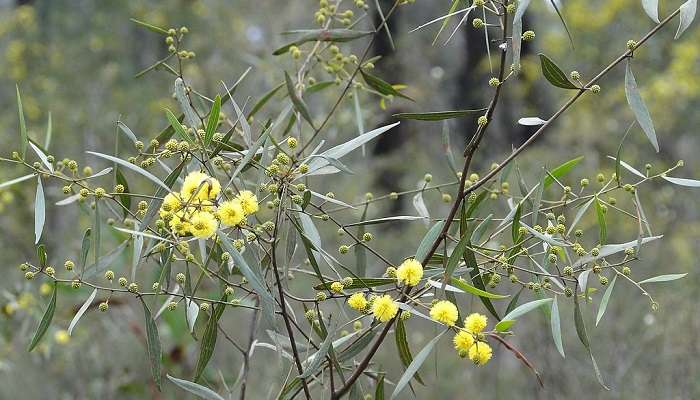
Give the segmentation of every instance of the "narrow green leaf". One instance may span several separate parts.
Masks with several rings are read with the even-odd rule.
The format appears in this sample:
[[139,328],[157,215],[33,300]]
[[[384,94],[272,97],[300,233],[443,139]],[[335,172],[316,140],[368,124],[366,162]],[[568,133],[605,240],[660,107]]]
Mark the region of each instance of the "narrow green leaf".
[[127,126],[121,121],[117,121],[117,126],[120,130],[122,132],[126,135],[128,139],[132,141],[132,143],[136,142],[138,140],[136,136],[131,129]]
[[191,144],[194,143],[193,140],[184,128],[182,124],[178,119],[169,109],[165,109],[166,117],[174,131],[181,139],[186,141]]
[[[209,318],[204,334],[201,341],[199,357],[196,366],[193,381],[198,382],[214,351],[217,339],[218,327],[218,322],[222,315],[225,309],[225,303],[218,303],[214,308],[212,313]],[[226,295],[223,295],[221,299],[222,302],[226,300]]]
[[45,149],[48,150],[50,146],[52,138],[52,114],[50,111],[48,112],[47,125],[44,146]]
[[38,255],[40,269],[43,270],[46,268],[47,264],[47,255],[44,244],[41,244],[37,246],[37,257]]
[[221,96],[217,95],[212,106],[207,123],[205,134],[205,145],[209,145],[218,126],[220,110],[221,110]]
[[656,23],[660,23],[659,17],[658,14],[658,0],[642,0],[642,5],[644,10],[649,17]]
[[297,94],[292,80],[288,73],[285,70],[285,80],[289,96],[295,108],[300,114],[309,124],[314,130],[315,128],[314,123],[307,106],[303,100]]
[[208,388],[193,382],[176,378],[169,375],[165,375],[169,380],[182,389],[202,399],[209,400],[224,400],[224,398],[215,392]]
[[629,59],[626,64],[625,81],[625,92],[628,103],[634,114],[637,121],[651,143],[657,153],[659,152],[659,146],[652,120],[648,110],[639,92],[636,81],[631,68],[631,63]]
[[23,107],[22,103],[19,88],[16,84],[16,92],[18,111],[19,122],[20,136],[20,157],[25,160],[28,143],[29,142],[27,132],[26,123],[23,111]]
[[144,310],[147,347],[152,377],[159,391],[161,388],[161,360],[162,356],[161,347],[157,326],[145,302],[141,299]]
[[469,237],[465,233],[460,239],[449,257],[446,265],[444,274],[445,280],[451,279],[453,273],[463,256],[465,252],[466,248],[472,246]]
[[674,39],[678,39],[682,35],[684,31],[688,28],[695,18],[697,7],[697,0],[688,0],[682,4],[680,8],[680,20],[678,29],[675,35]]
[[80,319],[88,309],[92,303],[96,296],[98,290],[95,288],[85,301],[81,307],[71,321],[69,325],[68,332],[69,335],[72,335],[72,332],[75,327]]
[[430,341],[426,345],[416,356],[408,366],[403,374],[397,383],[393,393],[392,394],[391,399],[396,399],[399,394],[405,387],[417,372],[429,355],[436,344],[446,331],[443,331]]
[[28,348],[28,352],[31,352],[39,343],[49,327],[53,318],[56,306],[57,294],[57,285],[58,284],[54,283],[51,299],[46,310],[45,311],[43,316]]
[[384,400],[385,396],[384,389],[384,381],[385,377],[384,374],[380,374],[378,381],[377,379],[377,384],[375,390],[375,394],[374,399],[377,400]]
[[[546,298],[532,301],[521,305],[517,307],[504,316],[499,324],[503,323],[502,322],[511,320],[514,321],[519,317],[529,312],[552,302],[554,300],[551,298]],[[498,323],[496,328],[498,330]]]
[[82,276],[87,266],[87,258],[91,243],[91,230],[89,227],[85,232],[83,236],[81,249],[80,258],[81,276]]
[[609,300],[613,290],[617,278],[616,274],[610,282],[601,299],[601,301],[596,318],[596,326],[598,325],[604,314],[607,308]]
[[607,237],[607,228],[605,216],[605,212],[599,198],[595,195],[595,203],[597,219],[599,227],[599,242],[601,245],[605,244]]
[[378,77],[366,72],[362,69],[360,69],[360,73],[367,84],[373,89],[385,96],[392,96],[401,97],[409,100],[414,101],[413,99],[407,96],[395,89],[392,85]]
[[9,181],[4,182],[0,185],[0,189],[4,188],[23,181],[33,178],[36,174],[29,174],[24,176],[13,179]]
[[592,363],[596,377],[600,385],[606,390],[610,390],[605,384],[601,373],[599,369],[596,361],[592,353],[589,340],[579,302],[578,297],[580,296],[574,295],[574,319],[576,330],[580,340],[588,351],[590,357],[592,361]]
[[493,214],[490,214],[482,220],[480,224],[473,230],[470,241],[472,243],[479,243],[490,223],[493,216]]
[[425,121],[433,121],[451,119],[464,117],[485,111],[485,107],[480,109],[458,110],[415,113],[397,113],[392,115],[399,119],[405,119]]
[[137,166],[119,158],[104,154],[96,152],[91,151],[87,151],[87,153],[114,162],[140,174],[165,189],[169,194],[170,188],[158,178],[149,172],[138,166]]
[[513,218],[512,225],[512,233],[511,231],[513,243],[517,243],[519,240],[520,234],[519,230],[520,226],[520,220],[522,212],[522,203],[518,203],[516,211]]
[[43,187],[42,183],[40,178],[38,178],[35,199],[35,222],[34,226],[35,236],[35,244],[39,242],[43,231],[45,220],[45,201]]
[[[360,277],[354,277],[352,284],[345,286],[344,284],[344,289],[353,289],[368,288],[387,285],[394,284],[397,282],[396,279],[390,278],[382,278]],[[328,282],[314,286],[314,290],[329,290],[332,282]]]
[[321,344],[318,351],[316,352],[306,368],[303,373],[299,375],[299,378],[304,379],[308,378],[312,376],[317,372],[328,352],[331,347],[333,337],[335,332],[331,328],[331,331],[327,333],[325,339]]
[[551,309],[550,322],[552,335],[556,348],[563,358],[565,358],[565,355],[563,346],[561,329],[560,316],[558,305],[558,297],[555,295],[552,302]]
[[302,34],[297,40],[275,50],[272,54],[276,56],[287,53],[292,46],[298,46],[310,41],[337,42],[347,42],[366,36],[373,34],[375,32],[369,31],[361,31],[346,29],[314,29],[310,30],[302,30],[287,32],[290,34]]
[[[414,359],[411,353],[407,338],[406,330],[404,322],[401,318],[396,319],[395,336],[395,341],[399,355],[399,357],[405,368],[408,368],[412,363]],[[416,370],[414,375],[417,382],[424,384],[420,375]]]
[[419,262],[425,263],[425,258],[432,245],[438,237],[444,226],[444,221],[438,221],[432,226],[423,238],[420,243],[416,252],[415,259],[421,261]]
[[545,78],[554,86],[566,89],[580,89],[570,81],[567,75],[549,58],[545,54],[540,53],[539,55],[541,63],[542,72]]
[[[262,96],[255,104],[249,113],[248,112],[247,119],[253,116],[264,107],[264,106],[281,88],[285,86],[285,83],[281,83],[274,87],[269,91]],[[307,88],[307,92],[311,89]]]
[[143,27],[156,33],[158,33],[164,35],[168,35],[168,31],[165,29],[151,24],[143,21],[138,20],[134,18],[130,18],[131,21]]
[[700,187],[700,181],[691,179],[674,177],[662,176],[663,179],[667,181],[680,186],[693,187]]
[[450,279],[450,284],[457,288],[462,290],[462,291],[471,293],[477,296],[486,298],[495,299],[504,299],[509,297],[509,295],[503,295],[491,293],[480,289],[468,284],[462,280],[454,277]]
[[662,275],[646,279],[639,282],[638,283],[638,284],[642,284],[658,282],[662,282],[671,281],[683,278],[688,274],[686,273],[682,273],[678,274],[672,274]]
[[579,156],[562,164],[550,171],[550,173],[545,176],[544,181],[544,188],[548,187],[554,182],[554,178],[559,178],[565,175],[571,171],[581,160],[583,160],[584,156]]
[[124,217],[128,216],[128,210],[130,210],[131,204],[131,196],[129,195],[130,191],[129,187],[128,182],[121,171],[121,170],[118,166],[116,169],[116,180],[117,184],[121,184],[124,188],[123,193],[118,195],[118,199],[120,203],[123,207],[123,213]]

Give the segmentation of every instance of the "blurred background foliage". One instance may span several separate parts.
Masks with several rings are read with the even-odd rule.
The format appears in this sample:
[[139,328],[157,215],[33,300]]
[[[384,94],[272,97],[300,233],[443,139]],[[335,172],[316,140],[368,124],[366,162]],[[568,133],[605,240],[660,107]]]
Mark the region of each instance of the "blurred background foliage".
[[[187,47],[198,55],[184,70],[197,91],[212,95],[253,67],[236,96],[240,104],[255,100],[282,81],[282,69],[292,70],[294,61],[287,55],[272,57],[271,50],[285,43],[284,30],[312,27],[317,1],[114,0],[0,0],[0,146],[5,157],[16,147],[18,131],[14,84],[20,85],[30,136],[42,141],[51,111],[54,136],[51,152],[59,159],[70,157],[87,166],[84,149],[112,149],[115,145],[115,122],[120,118],[146,142],[165,126],[164,107],[177,108],[171,97],[173,78],[160,70],[135,80],[134,74],[167,54],[161,38],[128,21],[132,17],[164,27],[188,25]],[[700,277],[696,274],[699,224],[697,192],[654,181],[640,192],[653,232],[666,238],[642,249],[642,261],[632,265],[634,277],[691,272],[684,280],[650,287],[661,310],[653,314],[648,300],[625,282],[619,282],[604,320],[591,334],[598,362],[613,392],[603,392],[595,382],[587,355],[575,336],[570,309],[562,308],[567,359],[562,360],[553,345],[545,317],[534,313],[518,325],[513,341],[541,371],[546,387],[543,391],[517,360],[501,348],[490,365],[477,369],[454,356],[446,342],[424,373],[433,384],[415,388],[417,398],[461,398],[500,399],[527,398],[683,399],[700,398],[699,317]],[[177,398],[171,386],[159,398],[152,388],[146,364],[140,308],[114,303],[108,315],[87,314],[71,340],[52,334],[37,353],[23,351],[50,293],[45,285],[25,283],[16,266],[36,253],[32,244],[33,186],[19,184],[0,192],[3,279],[0,283],[0,398],[92,399]],[[522,72],[516,84],[511,84],[477,162],[476,173],[485,171],[533,132],[531,128],[516,125],[522,116],[549,117],[569,95],[548,85],[541,77],[537,52],[547,52],[565,71],[578,70],[586,80],[624,50],[627,39],[636,39],[652,27],[638,0],[566,0],[561,6],[576,45],[573,50],[560,22],[546,2],[534,1],[526,17],[525,28],[537,31],[536,41],[525,44]],[[446,32],[433,47],[434,26],[410,34],[408,30],[447,12],[449,1],[419,1],[398,11],[389,23],[397,51],[392,51],[386,35],[380,35],[372,51],[385,57],[377,63],[376,74],[391,82],[409,85],[405,92],[418,101],[395,100],[382,110],[377,97],[361,92],[365,128],[390,122],[392,113],[482,107],[490,94],[486,82],[491,75],[482,33],[473,29],[469,20],[446,46]],[[668,27],[634,55],[635,74],[656,125],[662,152],[656,154],[636,127],[624,143],[623,159],[640,169],[648,162],[656,172],[684,159],[687,163],[677,176],[700,178],[699,139],[700,114],[693,112],[700,100],[700,30],[693,26],[679,41],[673,41],[674,28]],[[625,131],[634,118],[625,101],[622,67],[603,79],[599,96],[586,96],[533,147],[517,160],[528,184],[533,185],[543,164],[551,168],[582,154],[586,159],[564,180],[574,188],[584,176],[593,182],[598,171],[610,176],[615,164],[605,156],[615,154]],[[426,172],[433,173],[435,183],[453,180],[442,151],[440,123],[408,122],[367,149],[367,155],[348,163],[357,175],[314,182],[314,191],[334,191],[341,200],[360,201],[368,190],[378,195],[415,188]],[[78,209],[49,206],[46,243],[55,264],[76,256],[82,231],[77,226],[90,226]],[[165,369],[177,376],[189,374],[196,360],[197,345],[187,333],[182,315],[168,314],[161,334],[166,354]],[[395,260],[410,253],[426,229],[421,224],[406,224],[374,231],[378,246]],[[268,383],[280,381],[279,358],[261,349],[251,365],[250,398],[267,398],[279,390]],[[358,133],[351,101],[345,101],[325,133],[329,141]],[[88,291],[61,294],[52,333],[64,328]],[[220,342],[214,362],[232,384],[242,360]],[[456,155],[473,130],[474,121],[462,118],[448,123]],[[414,213],[410,200],[402,199],[370,208],[370,216]],[[612,214],[610,242],[625,242],[637,236],[634,224],[618,224]],[[341,91],[336,87],[310,100],[311,109],[320,117]],[[401,367],[390,340],[376,361],[398,375]],[[430,337],[431,329],[417,321],[409,337],[416,349]],[[246,337],[250,317],[244,313],[227,321],[236,336]],[[446,213],[438,193],[425,197],[433,217]],[[325,227],[324,243],[332,249],[343,242],[332,227]],[[0,170],[0,182],[24,173],[4,164]],[[46,188],[51,204],[63,198],[58,186]],[[680,1],[663,1],[661,16],[678,7]],[[370,258],[370,273],[380,274],[384,267]],[[595,232],[595,218],[591,215],[582,224]],[[222,391],[219,377],[213,374],[207,379]],[[282,103],[272,104],[267,116],[274,116]],[[620,199],[620,207],[631,209],[631,199]],[[376,18],[373,3],[365,23]],[[330,78],[319,71],[318,80]],[[392,1],[381,0],[386,10]],[[587,306],[589,318],[596,308]]]

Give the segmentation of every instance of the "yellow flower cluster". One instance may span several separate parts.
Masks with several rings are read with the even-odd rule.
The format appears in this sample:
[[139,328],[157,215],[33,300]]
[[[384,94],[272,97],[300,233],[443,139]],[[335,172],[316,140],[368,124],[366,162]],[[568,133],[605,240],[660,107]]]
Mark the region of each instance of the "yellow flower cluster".
[[246,190],[239,193],[234,199],[222,201],[217,206],[215,202],[221,191],[221,185],[217,179],[199,171],[193,171],[186,176],[179,193],[169,193],[163,200],[159,214],[168,224],[169,228],[176,234],[180,236],[192,235],[198,238],[208,238],[215,234],[220,222],[226,226],[238,226],[245,222],[247,216],[258,211],[259,207],[255,194]]
[[431,318],[446,325],[453,327],[458,318],[458,310],[456,306],[451,302],[446,300],[436,302],[430,309],[430,314]]
[[423,268],[421,264],[416,259],[411,258],[406,260],[397,268],[396,272],[396,276],[398,281],[404,283],[409,286],[413,286],[417,285],[423,276]]
[[454,336],[453,341],[454,347],[462,357],[468,357],[477,365],[484,365],[492,358],[492,350],[488,343],[481,341],[484,337],[479,335],[487,325],[487,317],[478,313],[472,313],[465,319],[464,324],[465,328],[461,330]]
[[385,295],[375,299],[372,303],[372,312],[375,318],[381,322],[386,322],[390,320],[396,316],[399,309],[398,304],[394,301],[390,295]]
[[350,307],[358,311],[364,311],[369,303],[362,292],[356,292],[349,297],[347,302]]

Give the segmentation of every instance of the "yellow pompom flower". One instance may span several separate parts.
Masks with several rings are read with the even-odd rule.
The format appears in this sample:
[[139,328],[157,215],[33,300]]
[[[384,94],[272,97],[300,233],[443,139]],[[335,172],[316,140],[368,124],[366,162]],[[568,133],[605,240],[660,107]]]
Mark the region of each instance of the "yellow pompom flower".
[[335,293],[341,293],[343,289],[343,284],[340,282],[339,282],[335,281],[337,282],[332,282],[330,286],[330,290]]
[[450,326],[454,325],[458,318],[458,309],[451,301],[443,300],[439,301],[432,306],[430,313],[431,318],[437,321]]
[[59,345],[63,345],[67,344],[70,340],[70,336],[66,330],[57,330],[54,335],[54,339]]
[[453,338],[453,342],[455,349],[459,352],[463,351],[467,351],[474,345],[475,341],[473,335],[466,331],[460,330]]
[[413,286],[417,285],[423,276],[423,268],[421,264],[416,259],[411,258],[406,260],[400,265],[396,271],[396,276],[399,282],[402,282],[409,286]]
[[358,311],[363,311],[367,306],[368,302],[364,294],[360,292],[356,292],[349,297],[347,302],[350,307]]
[[178,195],[170,193],[164,197],[159,214],[161,218],[168,214],[177,212],[181,206],[181,202]]
[[221,189],[219,181],[215,178],[209,176],[199,171],[193,171],[187,175],[183,183],[181,191],[181,196],[186,200],[192,199],[205,200],[215,199]]
[[236,226],[241,224],[245,219],[245,214],[243,208],[238,200],[230,200],[222,202],[219,206],[218,211],[218,216],[222,223],[228,226]]
[[208,212],[203,211],[199,211],[192,216],[190,220],[191,225],[190,229],[193,235],[198,238],[207,238],[213,235],[216,231],[218,223],[214,215]]
[[483,365],[487,363],[491,359],[492,355],[492,349],[487,343],[483,342],[476,342],[469,350],[469,358],[477,365]]
[[398,304],[394,301],[390,295],[385,295],[375,299],[372,305],[372,312],[375,318],[381,322],[386,322],[390,320],[396,316],[399,309]]
[[186,219],[183,211],[179,211],[181,212],[176,213],[169,222],[169,226],[174,233],[180,236],[187,235],[190,231],[191,226],[190,222]]
[[259,210],[259,205],[256,196],[251,191],[245,190],[239,193],[236,198],[240,203],[246,215],[253,214]]
[[471,333],[478,333],[482,332],[487,325],[488,320],[486,316],[478,313],[472,313],[465,319],[464,326],[467,331]]

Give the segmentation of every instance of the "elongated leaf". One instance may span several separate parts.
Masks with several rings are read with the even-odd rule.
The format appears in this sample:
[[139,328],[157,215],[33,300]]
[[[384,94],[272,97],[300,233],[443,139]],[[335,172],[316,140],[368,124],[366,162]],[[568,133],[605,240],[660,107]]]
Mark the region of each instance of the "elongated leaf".
[[130,18],[131,21],[143,27],[156,33],[158,33],[164,35],[168,35],[168,31],[165,29],[151,24],[143,21],[138,20],[134,18]]
[[554,182],[554,178],[559,178],[565,175],[571,171],[581,160],[583,160],[584,156],[579,156],[560,165],[552,170],[549,174],[545,176],[544,181],[544,187],[546,188],[550,186]]
[[[480,289],[473,286],[457,278],[452,277],[450,281],[451,285],[452,285],[461,292],[466,292],[471,293],[477,296],[482,297],[493,299],[504,299],[509,297],[509,295],[503,295],[491,293]],[[441,283],[434,282],[439,285]]]
[[691,179],[662,176],[665,180],[674,184],[682,186],[691,187],[700,187],[700,181]]
[[272,296],[265,286],[264,282],[258,273],[254,272],[243,257],[232,244],[228,236],[219,230],[217,235],[220,239],[224,249],[230,254],[234,262],[234,264],[248,281],[252,288],[260,297],[263,308],[263,314],[269,323],[274,324],[274,300]]
[[297,94],[292,80],[288,73],[285,70],[285,80],[288,92],[289,95],[295,108],[304,119],[308,122],[311,127],[315,129],[314,125],[313,120],[304,101]]
[[[444,277],[446,281],[452,278],[453,273],[460,261],[463,257],[467,248],[471,246],[470,240],[467,234],[466,234],[461,237],[459,241],[453,250],[449,258],[445,267]],[[472,267],[476,267],[475,265]]]
[[396,399],[399,394],[410,381],[417,372],[429,355],[434,347],[446,331],[443,331],[429,342],[426,345],[416,356],[407,368],[397,383],[393,393],[392,394],[391,399]]
[[438,237],[444,226],[444,221],[439,221],[434,224],[429,230],[423,238],[420,243],[416,252],[415,259],[423,263],[426,261],[425,258],[432,245]]
[[[264,106],[281,88],[285,86],[286,83],[281,83],[274,87],[269,91],[262,96],[255,104],[249,113],[248,112],[247,119],[253,116],[264,107]],[[307,92],[309,92],[311,88],[307,88]]]
[[[637,243],[637,240],[632,241],[620,244],[613,244],[605,245],[601,247],[598,256],[587,255],[576,260],[572,265],[573,269],[574,268],[581,266],[597,259],[603,258],[613,254],[621,252],[628,248],[636,247]],[[641,244],[645,244],[652,241],[659,239],[663,237],[663,235],[658,235],[660,236],[646,237],[641,240]]]
[[[365,133],[339,145],[325,151],[320,155],[335,159],[339,159],[378,136],[399,124],[397,121],[396,123],[384,126]],[[336,168],[332,167],[330,172],[320,171],[324,167],[328,166],[329,162],[325,159],[320,159],[316,158],[308,163],[309,167],[310,175],[325,173],[334,173],[338,171]]]
[[450,119],[460,118],[482,112],[486,109],[482,108],[478,109],[471,109],[459,110],[413,113],[397,113],[392,115],[399,119],[404,119],[426,121],[434,121]]
[[147,347],[152,376],[152,377],[159,391],[161,387],[161,360],[162,356],[161,347],[157,326],[153,319],[150,311],[142,298],[142,303],[144,310]]
[[[94,248],[94,252],[98,258],[97,260],[96,262],[85,268],[84,278],[91,277],[96,275],[108,269],[117,259],[125,249],[129,243],[129,239],[123,241],[120,245],[108,253],[100,257],[98,257],[98,251]],[[91,233],[92,237],[97,236],[93,233]],[[89,242],[90,236],[87,236]]]
[[348,227],[359,226],[380,224],[398,221],[409,221],[424,220],[426,217],[418,216],[394,216],[392,217],[388,217],[361,221],[345,225],[343,226]]
[[545,124],[547,121],[542,119],[538,117],[526,117],[518,119],[518,124],[526,126],[537,126]]
[[555,294],[551,307],[550,322],[552,335],[556,348],[563,358],[565,358],[562,339],[560,317],[557,298]]
[[[405,368],[408,368],[412,363],[414,359],[411,353],[407,338],[406,330],[404,321],[400,318],[396,319],[395,337],[395,341],[399,355],[401,361]],[[417,382],[424,384],[420,375],[417,371],[414,375]]]
[[321,344],[318,351],[316,352],[306,368],[303,373],[299,375],[299,378],[304,379],[308,378],[312,376],[317,372],[328,352],[331,347],[333,337],[335,333],[333,329],[326,334],[326,336],[324,340]]
[[88,309],[94,300],[96,296],[98,290],[94,289],[90,295],[83,304],[71,321],[69,325],[68,332],[69,335],[72,335],[72,332],[75,327],[80,319]]
[[0,189],[4,188],[23,181],[30,179],[36,175],[33,174],[29,174],[24,176],[13,179],[9,181],[4,182],[0,184]]
[[592,353],[589,340],[579,302],[578,296],[574,296],[574,319],[576,330],[580,340],[588,351],[590,357],[592,361],[592,363],[596,377],[599,383],[604,389],[609,390],[609,389],[605,384],[601,373],[599,369],[596,361]]
[[595,197],[589,200],[580,207],[575,216],[567,233],[568,236],[573,230],[577,224],[591,205],[592,205],[595,200]]
[[596,318],[596,326],[598,325],[604,314],[607,308],[609,300],[613,290],[617,277],[617,275],[615,275],[612,280],[611,280],[602,297],[601,300]]
[[117,126],[127,137],[129,139],[133,142],[132,143],[137,141],[138,140],[136,136],[131,129],[127,126],[121,121],[117,121]]
[[221,106],[221,96],[217,95],[212,106],[209,116],[206,128],[205,135],[205,145],[209,145],[211,142],[214,134],[218,125]]
[[488,227],[494,214],[490,214],[481,221],[481,222],[473,231],[471,237],[471,243],[479,243],[484,233]]
[[18,111],[19,124],[20,134],[20,155],[23,160],[26,156],[27,147],[29,142],[27,132],[26,123],[23,111],[23,107],[22,103],[19,88],[16,84],[16,92]]
[[686,273],[683,273],[679,274],[672,274],[662,275],[646,279],[639,282],[638,283],[638,284],[642,284],[658,282],[662,282],[671,281],[683,278],[688,274]]
[[604,209],[603,210],[603,206],[597,196],[595,196],[595,203],[597,219],[599,227],[599,242],[601,245],[605,244],[607,237],[607,228]]
[[404,98],[409,100],[414,101],[413,99],[407,96],[395,89],[392,85],[378,77],[371,74],[361,69],[360,68],[360,73],[365,81],[370,87],[383,95],[387,96],[390,95]]
[[632,110],[635,116],[637,121],[654,148],[656,152],[659,152],[659,146],[652,120],[648,110],[639,92],[636,81],[631,68],[631,62],[628,60],[626,64],[625,81],[625,92],[628,103]]
[[568,89],[580,89],[570,81],[568,77],[553,61],[544,54],[540,53],[539,55],[541,63],[542,72],[545,78],[553,85],[561,88]]
[[203,124],[197,113],[193,108],[184,80],[180,77],[176,77],[174,84],[174,89],[175,97],[184,115],[184,120],[189,127],[196,130]]
[[513,217],[511,231],[513,243],[517,243],[520,236],[520,220],[522,212],[522,202],[517,205],[515,213]]
[[120,203],[123,207],[123,214],[125,218],[129,215],[128,210],[130,210],[131,204],[130,188],[129,187],[128,182],[121,171],[121,168],[117,167],[115,177],[116,175],[116,180],[117,184],[121,184],[124,188],[123,193],[118,195],[118,199]]
[[57,294],[57,286],[55,282],[50,300],[37,329],[28,348],[28,352],[31,352],[38,344],[41,340],[45,334],[50,325],[53,318],[56,306]]
[[[348,285],[344,285],[344,289],[350,289],[367,288],[387,285],[397,283],[396,279],[390,278],[382,278],[360,277],[355,277],[352,284]],[[314,290],[326,290],[330,289],[332,282],[328,282],[314,286]]]
[[179,136],[181,140],[184,140],[191,144],[195,143],[192,138],[189,134],[184,128],[182,124],[174,114],[169,109],[165,109],[166,117],[171,126],[175,133]]
[[90,151],[85,152],[87,153],[114,162],[142,175],[163,188],[169,193],[170,192],[170,188],[158,178],[149,172],[138,166],[137,166],[119,158],[104,154],[96,152]]
[[375,394],[374,399],[377,400],[384,400],[384,381],[385,377],[382,373],[377,381],[377,384],[375,390]]
[[44,165],[50,172],[54,172],[54,170],[53,166],[48,160],[48,158],[46,154],[36,145],[30,141],[29,140],[29,145],[37,155]]
[[532,301],[521,305],[517,307],[504,316],[502,320],[499,324],[504,321],[511,320],[515,320],[519,317],[529,312],[552,302],[554,300],[551,298],[546,298]]
[[682,35],[684,31],[688,28],[695,18],[697,7],[697,0],[688,0],[682,4],[680,8],[680,19],[679,26],[674,38],[677,39]]
[[45,139],[44,144],[44,148],[48,151],[49,148],[51,143],[52,137],[52,114],[50,111],[48,112],[47,125]]
[[659,23],[660,21],[658,15],[658,0],[642,0],[642,4],[643,8],[646,13],[654,22]]
[[[218,330],[218,322],[224,312],[226,305],[223,303],[218,303],[214,308],[211,316],[208,321],[207,326],[201,341],[199,357],[196,366],[193,381],[198,382],[214,351],[216,343]],[[222,295],[221,301],[226,301],[226,295]]]
[[287,53],[290,47],[300,45],[310,41],[337,42],[347,42],[375,33],[370,31],[361,31],[346,29],[313,29],[311,30],[303,30],[287,32],[291,34],[302,34],[299,38],[288,44],[275,50],[272,54],[275,55],[279,55]]
[[169,380],[182,389],[202,399],[209,400],[224,400],[224,398],[215,392],[208,388],[193,382],[181,379],[176,378],[169,375],[165,375]]
[[43,187],[42,183],[40,178],[37,179],[37,184],[35,200],[35,222],[34,226],[35,236],[35,244],[39,242],[43,231],[45,220],[45,201]]
[[412,201],[413,205],[417,212],[423,219],[424,224],[428,227],[430,217],[429,212],[425,204],[422,194],[424,192],[418,192],[413,196]]

